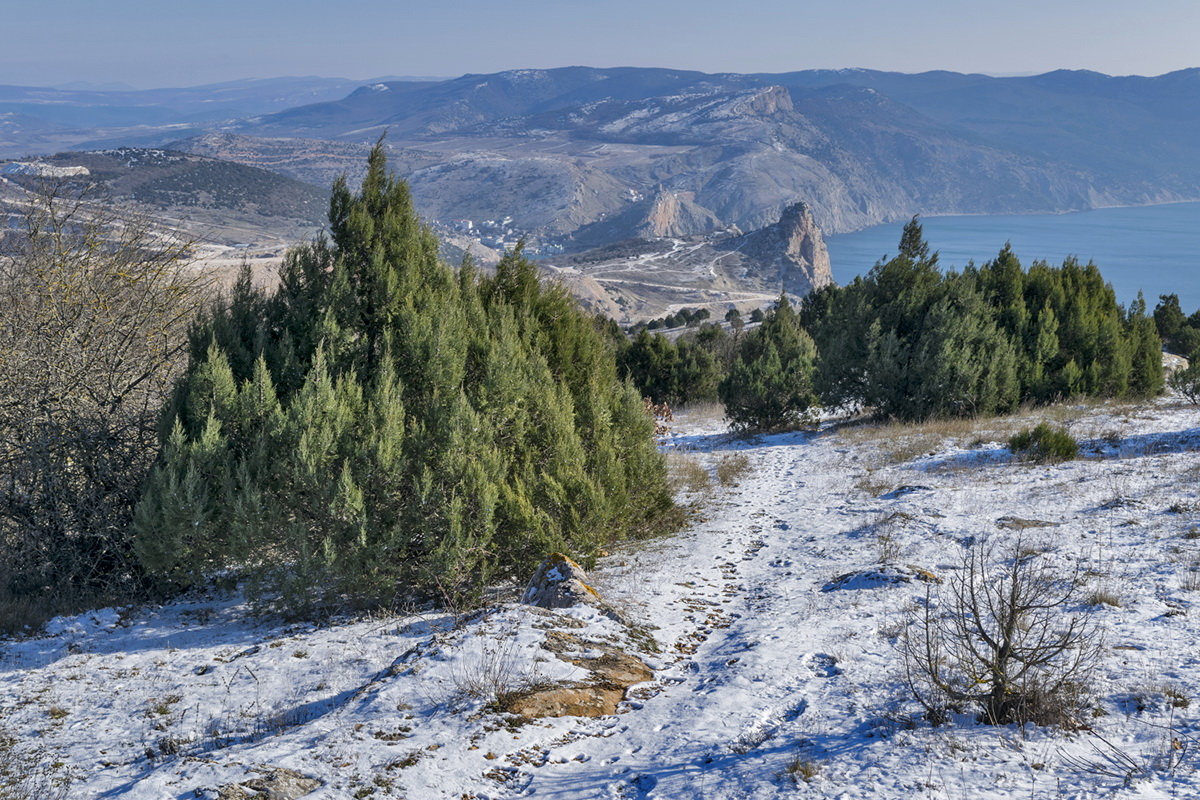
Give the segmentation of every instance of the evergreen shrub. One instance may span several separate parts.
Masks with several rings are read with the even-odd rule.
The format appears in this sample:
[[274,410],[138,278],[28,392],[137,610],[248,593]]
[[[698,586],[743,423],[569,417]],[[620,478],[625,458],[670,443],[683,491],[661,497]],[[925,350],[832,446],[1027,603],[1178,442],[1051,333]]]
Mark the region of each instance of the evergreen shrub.
[[135,548],[146,569],[166,588],[193,585],[215,571],[234,570],[249,577],[251,594],[299,614],[339,604],[390,606],[421,591],[467,602],[496,579],[525,580],[545,554],[559,550],[585,559],[611,540],[646,534],[670,520],[674,508],[653,426],[637,391],[618,378],[611,338],[559,287],[541,285],[534,266],[517,251],[504,257],[491,277],[465,265],[457,271],[438,260],[438,241],[416,216],[406,184],[389,176],[382,147],[375,147],[358,194],[339,181],[333,186],[328,236],[288,253],[277,291],[255,291],[245,273],[229,299],[216,305],[191,334],[190,363],[163,416],[161,457],[136,511]]
[[1055,463],[1075,459],[1078,455],[1078,443],[1065,429],[1045,423],[1041,423],[1035,427],[1023,430],[1009,439],[1009,449],[1015,454],[1025,459],[1042,463]]

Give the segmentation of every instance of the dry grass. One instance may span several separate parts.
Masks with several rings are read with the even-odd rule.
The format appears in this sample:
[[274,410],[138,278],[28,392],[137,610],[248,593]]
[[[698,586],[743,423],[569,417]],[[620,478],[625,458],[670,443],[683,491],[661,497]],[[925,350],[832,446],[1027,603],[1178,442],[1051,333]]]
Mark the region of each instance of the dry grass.
[[889,491],[893,488],[893,483],[885,480],[878,478],[873,470],[869,470],[866,474],[855,483],[856,488],[871,497],[877,497]]
[[785,769],[786,774],[794,781],[798,784],[802,782],[808,783],[814,780],[820,773],[820,764],[813,760],[795,756]]
[[28,739],[22,740],[0,727],[0,799],[5,800],[60,800],[66,796],[71,779],[64,763],[56,758],[40,741]]
[[1094,606],[1108,606],[1114,608],[1119,608],[1123,607],[1123,600],[1118,593],[1110,589],[1103,587],[1099,587],[1090,594],[1086,599],[1087,604]]
[[702,401],[685,405],[678,408],[673,409],[673,426],[693,426],[712,423],[722,423],[725,419],[725,409],[721,403],[713,401]]
[[1190,707],[1190,698],[1184,688],[1178,684],[1166,682],[1157,682],[1147,684],[1137,689],[1134,694],[1142,710],[1153,707],[1156,699],[1161,698],[1164,704],[1169,705],[1174,708],[1182,709]]
[[716,474],[718,482],[725,487],[736,486],[744,476],[750,472],[751,468],[750,459],[743,453],[729,453],[720,457],[716,466]]
[[702,466],[696,458],[678,453],[666,453],[668,476],[668,481],[673,491],[677,492],[682,490],[697,495],[706,495],[711,488],[711,477],[707,469]]
[[[843,426],[837,434],[851,444],[875,444],[878,448],[878,465],[903,463],[949,446],[972,448],[991,442],[1007,442],[1010,437],[1024,428],[1044,422],[1071,427],[1083,418],[1101,411],[1115,417],[1127,417],[1140,409],[1138,403],[1101,399],[1081,399],[1054,405],[1023,408],[1011,415],[996,417],[935,419],[922,422],[860,422]],[[1077,436],[1085,438],[1100,438],[1110,441],[1120,441],[1120,434],[1113,426],[1111,420],[1098,420],[1073,430]]]
[[842,428],[838,434],[852,444],[875,444],[878,449],[880,465],[898,464],[938,451],[948,444],[961,447],[976,446],[991,441],[1004,441],[1011,432],[1019,429],[1021,420],[1016,418],[951,418],[914,423],[896,422],[856,424]]
[[1200,590],[1200,569],[1194,566],[1183,575],[1180,581],[1181,589],[1185,591],[1195,592]]

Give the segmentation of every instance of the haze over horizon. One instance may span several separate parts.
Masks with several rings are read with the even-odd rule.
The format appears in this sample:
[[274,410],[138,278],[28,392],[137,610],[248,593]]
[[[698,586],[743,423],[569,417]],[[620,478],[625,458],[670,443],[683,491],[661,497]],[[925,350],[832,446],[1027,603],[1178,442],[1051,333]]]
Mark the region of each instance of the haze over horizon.
[[1136,9],[1115,0],[1097,0],[1081,15],[1076,2],[1019,0],[1003,4],[919,0],[903,5],[877,0],[849,0],[835,6],[800,7],[785,0],[761,0],[730,15],[730,4],[703,0],[613,0],[600,7],[557,0],[522,0],[507,4],[468,0],[453,4],[395,4],[377,0],[351,0],[333,7],[311,0],[259,0],[253,4],[220,0],[193,7],[165,7],[150,0],[126,0],[100,5],[81,0],[55,0],[5,10],[6,27],[21,34],[8,37],[0,59],[0,84],[122,83],[138,89],[206,84],[253,77],[320,75],[365,79],[382,75],[454,76],[519,68],[548,68],[571,65],[664,67],[712,72],[782,72],[805,69],[854,67],[911,72],[939,69],[1000,75],[1035,74],[1060,69],[1089,69],[1113,75],[1154,75],[1197,66],[1194,43],[1200,39],[1200,5],[1190,0],[1148,0]]

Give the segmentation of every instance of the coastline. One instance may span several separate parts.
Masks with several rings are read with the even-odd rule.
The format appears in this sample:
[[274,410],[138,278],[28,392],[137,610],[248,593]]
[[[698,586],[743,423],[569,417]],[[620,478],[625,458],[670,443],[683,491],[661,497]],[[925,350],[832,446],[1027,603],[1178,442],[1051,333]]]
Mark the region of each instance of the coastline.
[[[1200,252],[1200,200],[1114,206],[1058,213],[928,215],[921,218],[930,246],[941,253],[942,267],[960,269],[970,261],[981,263],[993,257],[1009,241],[1025,267],[1037,259],[1059,264],[1065,257],[1076,256],[1082,262],[1094,261],[1114,288],[1121,302],[1130,303],[1141,289],[1152,306],[1160,294],[1177,293],[1186,310],[1200,308],[1200,271],[1195,270],[1196,253]],[[902,222],[893,222],[826,237],[834,279],[843,284],[864,273],[879,259],[895,253]]]

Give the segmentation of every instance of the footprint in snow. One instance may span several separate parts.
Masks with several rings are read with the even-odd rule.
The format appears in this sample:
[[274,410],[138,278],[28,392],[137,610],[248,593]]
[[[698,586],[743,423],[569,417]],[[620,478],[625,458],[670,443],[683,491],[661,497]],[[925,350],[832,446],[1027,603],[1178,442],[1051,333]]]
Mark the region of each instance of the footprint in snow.
[[842,670],[837,665],[837,659],[830,655],[822,653],[817,653],[812,656],[809,661],[809,668],[817,677],[830,678],[841,674]]

